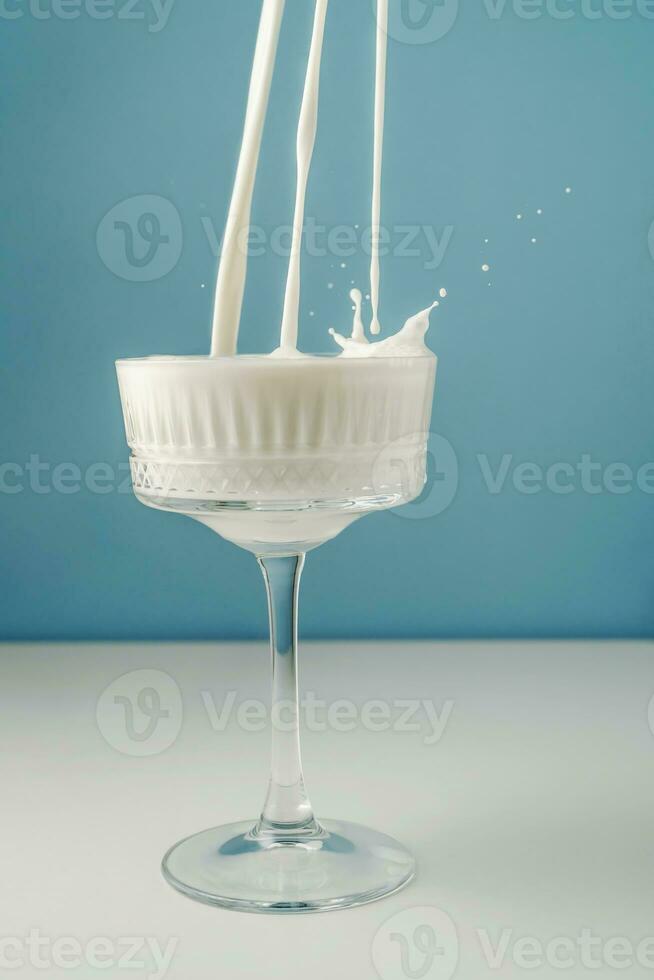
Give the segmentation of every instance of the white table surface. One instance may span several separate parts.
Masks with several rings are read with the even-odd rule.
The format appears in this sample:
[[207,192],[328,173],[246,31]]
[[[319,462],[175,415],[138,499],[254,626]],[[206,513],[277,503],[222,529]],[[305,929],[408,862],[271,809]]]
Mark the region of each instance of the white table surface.
[[[383,701],[396,720],[398,699],[428,702],[446,724],[437,740],[423,706],[416,716],[422,730],[371,730],[369,715],[358,714],[354,730],[305,731],[304,758],[308,788],[317,814],[368,823],[403,840],[417,855],[420,874],[409,888],[386,900],[354,910],[307,916],[256,916],[205,907],[179,896],[164,883],[158,869],[163,852],[178,839],[215,824],[258,816],[267,778],[268,735],[242,726],[235,709],[248,698],[267,702],[268,663],[265,645],[3,645],[0,744],[3,752],[0,916],[1,977],[166,977],[176,980],[217,980],[246,977],[330,980],[517,977],[645,977],[654,974],[654,931],[654,740],[647,713],[654,689],[654,643],[432,643],[305,644],[302,653],[302,687],[329,705],[346,698],[357,712],[368,701]],[[163,683],[159,673],[128,678],[101,695],[121,675],[141,669],[165,673],[173,680],[161,692],[170,715],[146,742],[131,740],[107,709],[116,691]],[[174,952],[165,974],[141,949],[134,957],[141,967],[127,969],[125,936]],[[83,961],[96,939],[107,939],[102,971]],[[219,712],[230,691],[236,705],[221,731],[211,708]],[[29,936],[45,941],[35,958]],[[499,947],[500,963],[490,960],[489,949]]]

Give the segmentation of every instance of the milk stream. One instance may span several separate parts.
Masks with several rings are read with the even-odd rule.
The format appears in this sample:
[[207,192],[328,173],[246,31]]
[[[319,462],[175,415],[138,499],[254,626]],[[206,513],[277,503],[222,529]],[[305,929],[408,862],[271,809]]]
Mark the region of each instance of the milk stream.
[[388,38],[388,0],[377,0],[377,27],[374,134],[373,188],[371,234],[371,267],[370,271],[372,318],[370,330],[373,335],[378,335],[381,331],[379,318],[380,274],[381,191],[382,177],[383,145],[385,121],[386,81]]
[[286,0],[264,0],[253,64],[240,157],[226,226],[215,296],[211,354],[215,356],[235,354],[236,350],[247,269],[247,256],[240,240],[243,231],[249,227],[254,187],[280,32]]
[[317,128],[321,65],[328,0],[317,0],[311,44],[297,137],[297,187],[291,251],[283,312],[280,350],[292,352],[297,350],[300,288],[301,252],[305,213],[306,192],[315,143]]
[[[247,271],[246,251],[242,246],[242,236],[249,227],[254,186],[285,4],[285,0],[264,0],[252,71],[241,151],[225,233],[216,289],[211,355],[230,356],[235,354]],[[314,20],[297,136],[297,182],[291,251],[285,294],[280,345],[273,353],[274,358],[305,358],[297,349],[301,275],[301,252],[308,181],[317,132],[321,65],[329,0],[316,0]],[[389,0],[377,0],[376,54],[370,291],[372,313],[370,333],[379,335],[381,198],[387,69]],[[424,343],[430,314],[438,302],[410,318],[398,333],[382,341],[371,343],[367,339],[363,320],[361,290],[353,289],[350,294],[354,312],[352,335],[347,338],[333,330],[329,330],[345,357],[415,356],[429,353]]]

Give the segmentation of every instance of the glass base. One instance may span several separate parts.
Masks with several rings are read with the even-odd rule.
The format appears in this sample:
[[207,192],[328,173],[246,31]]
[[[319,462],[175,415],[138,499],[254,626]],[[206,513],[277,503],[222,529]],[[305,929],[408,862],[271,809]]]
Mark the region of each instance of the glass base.
[[163,873],[168,883],[187,896],[203,903],[239,911],[259,913],[312,913],[357,906],[383,898],[407,885],[415,874],[415,860],[403,846],[390,837],[358,824],[330,820],[322,823],[319,833],[310,837],[255,834],[251,822],[233,823],[199,833],[175,845],[163,860]]

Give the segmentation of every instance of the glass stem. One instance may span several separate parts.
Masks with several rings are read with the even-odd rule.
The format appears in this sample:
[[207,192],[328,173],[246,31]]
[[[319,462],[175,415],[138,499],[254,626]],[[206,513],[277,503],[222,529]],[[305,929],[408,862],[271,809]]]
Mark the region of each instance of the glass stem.
[[255,835],[287,836],[291,834],[305,836],[320,833],[320,828],[315,819],[304,785],[300,752],[297,653],[298,600],[300,580],[305,558],[304,553],[290,556],[259,557],[258,561],[263,573],[268,598],[272,662],[272,695],[271,710],[272,732],[272,763],[269,789],[261,817],[254,831]]

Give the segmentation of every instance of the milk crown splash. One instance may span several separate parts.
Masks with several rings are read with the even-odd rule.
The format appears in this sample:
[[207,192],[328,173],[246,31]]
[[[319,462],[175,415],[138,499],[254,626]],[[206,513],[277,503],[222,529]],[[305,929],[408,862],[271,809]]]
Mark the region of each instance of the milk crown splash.
[[436,300],[431,306],[408,319],[402,329],[387,339],[370,344],[365,337],[361,338],[354,332],[351,338],[346,338],[332,329],[329,333],[341,348],[343,357],[365,357],[369,358],[384,356],[423,356],[431,353],[424,342],[425,336],[429,328],[431,311],[441,305]]

